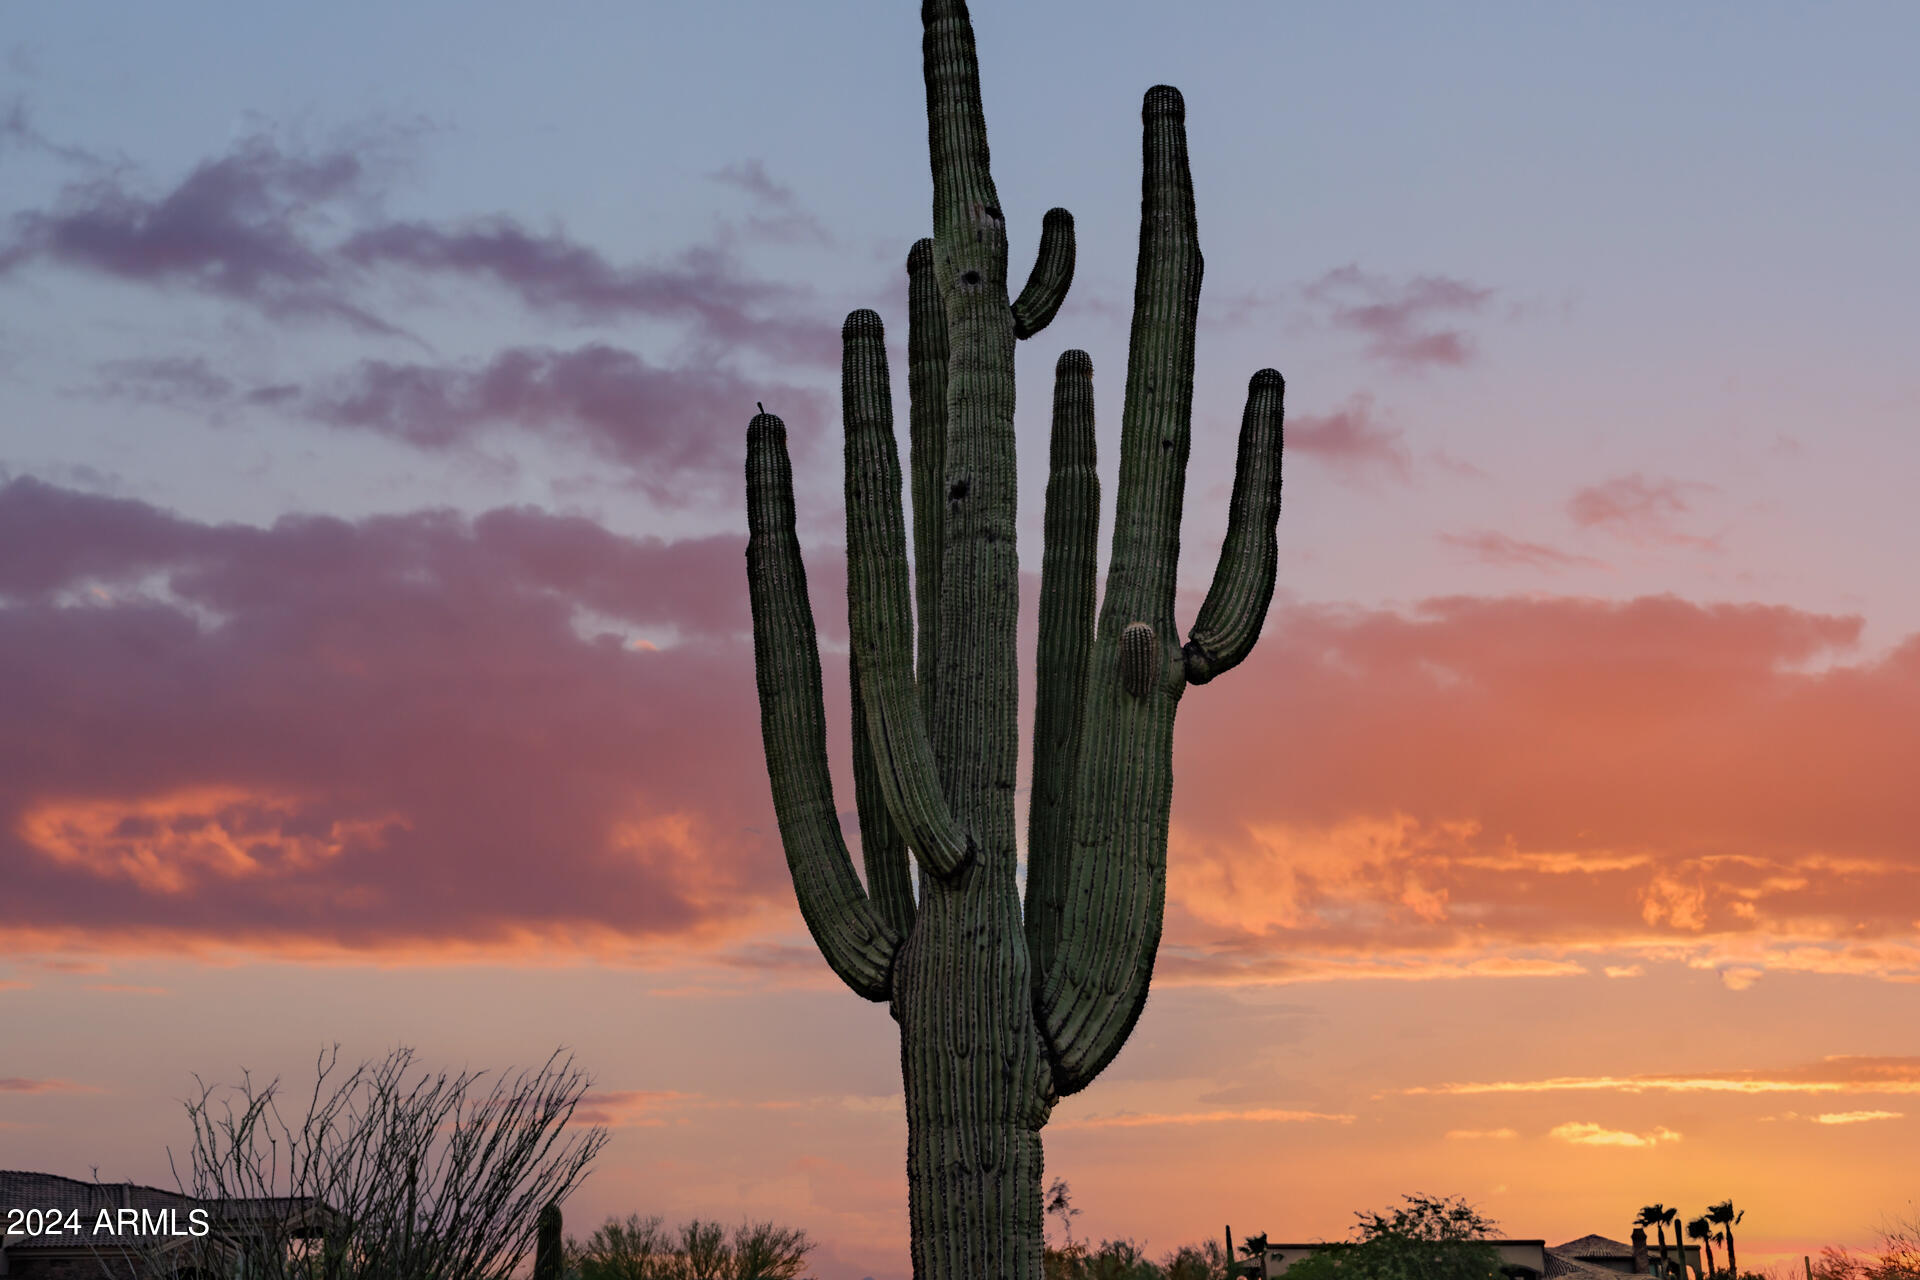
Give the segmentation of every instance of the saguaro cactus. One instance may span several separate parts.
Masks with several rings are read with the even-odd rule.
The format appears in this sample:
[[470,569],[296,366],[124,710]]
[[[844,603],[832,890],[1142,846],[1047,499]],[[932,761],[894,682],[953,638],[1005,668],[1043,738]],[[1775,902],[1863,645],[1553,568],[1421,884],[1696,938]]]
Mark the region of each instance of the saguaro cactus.
[[564,1272],[563,1217],[557,1202],[549,1201],[542,1209],[537,1219],[535,1260],[532,1280],[561,1280]]
[[[1045,215],[1037,264],[1024,290],[1009,302],[1006,226],[990,172],[972,29],[964,0],[925,0],[923,50],[934,195],[934,235],[908,253],[911,458],[919,654],[916,674],[905,526],[882,323],[872,310],[854,311],[843,326],[843,392],[855,789],[867,883],[862,889],[838,824],[826,760],[819,657],[795,526],[791,472],[781,419],[762,411],[748,426],[749,579],[765,752],[778,821],[802,914],[828,964],[862,997],[889,1002],[902,1042],[914,1274],[922,1279],[1042,1275],[1041,1130],[1058,1098],[1084,1088],[1121,1048],[1143,1007],[1163,923],[1173,720],[1183,692],[1241,663],[1258,637],[1275,583],[1284,382],[1271,368],[1251,379],[1225,541],[1212,586],[1184,646],[1174,625],[1175,573],[1191,421],[1195,327],[1202,270],[1180,92],[1160,85],[1145,94],[1143,202],[1114,532],[1104,602],[1094,614],[1098,511],[1091,359],[1069,350],[1057,364],[1043,562],[1025,912],[1016,879],[1017,694],[1014,343],[1045,328],[1064,299],[1074,266],[1073,220],[1062,208]],[[909,850],[920,866],[918,895],[909,876]]]

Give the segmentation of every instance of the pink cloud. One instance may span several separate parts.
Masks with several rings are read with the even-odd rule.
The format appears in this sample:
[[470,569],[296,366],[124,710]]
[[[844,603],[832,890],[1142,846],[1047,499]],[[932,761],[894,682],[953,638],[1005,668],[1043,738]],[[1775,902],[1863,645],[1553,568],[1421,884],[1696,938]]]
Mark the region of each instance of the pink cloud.
[[1719,538],[1691,535],[1675,528],[1675,520],[1691,512],[1687,491],[1712,491],[1713,485],[1673,480],[1650,480],[1637,471],[1577,491],[1567,504],[1570,517],[1583,528],[1599,528],[1637,544],[1658,544],[1693,547],[1705,550],[1722,550]]
[[[720,938],[787,923],[793,908],[759,758],[753,674],[744,607],[742,538],[671,543],[617,537],[586,522],[512,509],[468,521],[437,511],[357,522],[289,516],[267,529],[199,524],[145,506],[18,480],[0,489],[0,528],[33,529],[32,540],[3,537],[0,568],[0,695],[11,710],[0,730],[0,865],[7,869],[11,929],[94,941],[370,948],[521,944],[522,939],[566,937],[586,946],[638,946],[667,936]],[[655,628],[654,650],[629,643],[629,628]],[[828,594],[842,581],[823,563],[814,578]],[[828,656],[828,681],[844,687],[845,666]],[[836,612],[819,610],[829,636]]]
[[18,1077],[0,1077],[0,1092],[22,1093],[73,1092],[91,1092],[98,1091],[93,1087],[59,1079],[38,1079]]
[[[351,521],[291,516],[268,528],[196,523],[134,502],[75,493],[23,478],[0,489],[0,746],[0,853],[19,920],[97,942],[142,937],[300,947],[515,946],[533,937],[637,948],[659,938],[723,939],[754,972],[806,970],[806,950],[785,945],[793,911],[761,767],[738,539],[626,539],[585,520],[511,508],[468,520],[442,511]],[[1405,611],[1280,607],[1228,699],[1193,690],[1178,734],[1165,972],[1178,980],[1341,972],[1370,977],[1557,977],[1675,957],[1729,974],[1776,969],[1920,976],[1920,884],[1910,842],[1920,812],[1904,764],[1920,753],[1920,638],[1885,656],[1806,672],[1808,659],[1848,655],[1862,621],[1764,605],[1453,596]],[[845,635],[839,558],[811,553],[817,617],[828,637]],[[844,736],[844,661],[825,655],[833,720]]]
[[1441,543],[1463,550],[1483,564],[1505,568],[1527,568],[1550,572],[1581,568],[1607,569],[1606,563],[1596,558],[1562,551],[1545,544],[1519,539],[1492,530],[1477,530],[1466,533],[1441,533],[1436,536]]
[[1349,481],[1356,481],[1373,472],[1384,472],[1405,481],[1411,475],[1411,463],[1399,431],[1383,427],[1375,420],[1372,397],[1363,393],[1352,396],[1344,407],[1327,414],[1292,414],[1286,425],[1286,447],[1289,454],[1318,459],[1333,468],[1336,474]]
[[1475,313],[1491,298],[1494,291],[1444,276],[1414,276],[1401,283],[1350,265],[1331,270],[1305,288],[1307,300],[1325,306],[1329,324],[1363,334],[1368,340],[1367,355],[1404,368],[1444,365],[1457,366],[1467,363],[1472,353],[1470,341],[1460,329],[1441,326],[1434,318],[1450,313]]

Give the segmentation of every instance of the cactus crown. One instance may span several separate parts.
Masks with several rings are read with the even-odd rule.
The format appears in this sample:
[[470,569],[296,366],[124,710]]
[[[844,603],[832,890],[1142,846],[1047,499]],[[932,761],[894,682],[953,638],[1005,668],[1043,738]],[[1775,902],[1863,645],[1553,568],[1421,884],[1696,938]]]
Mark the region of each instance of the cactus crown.
[[[775,807],[801,911],[828,964],[861,996],[891,1002],[906,1032],[903,986],[937,984],[938,954],[967,945],[991,953],[992,982],[1012,983],[1044,1053],[1051,1098],[1084,1087],[1118,1051],[1142,1009],[1163,924],[1173,716],[1186,686],[1208,682],[1244,660],[1258,636],[1275,585],[1284,381],[1268,368],[1249,385],[1224,545],[1208,596],[1184,645],[1172,614],[1193,395],[1195,329],[1202,271],[1181,93],[1158,85],[1144,95],[1141,236],[1124,400],[1115,516],[1104,600],[1094,608],[1100,491],[1095,462],[1092,362],[1084,351],[1067,350],[1056,364],[1041,589],[1025,907],[1014,881],[1013,799],[1017,752],[1014,344],[1045,329],[1066,297],[1074,269],[1073,217],[1062,208],[1044,215],[1038,259],[1023,290],[1009,298],[1005,221],[992,178],[970,20],[962,0],[925,0],[922,20],[935,231],[907,253],[913,582],[881,317],[855,310],[843,325],[843,396],[855,789],[867,883],[861,886],[839,826],[826,762],[818,651],[798,542],[784,424],[763,409],[748,425],[749,576],[763,733]],[[1001,1034],[984,1025],[952,1032],[963,1041]],[[948,1019],[1003,1020],[998,1013],[954,1010]],[[924,933],[927,963],[904,961]],[[910,853],[922,870],[918,896],[907,871]]]

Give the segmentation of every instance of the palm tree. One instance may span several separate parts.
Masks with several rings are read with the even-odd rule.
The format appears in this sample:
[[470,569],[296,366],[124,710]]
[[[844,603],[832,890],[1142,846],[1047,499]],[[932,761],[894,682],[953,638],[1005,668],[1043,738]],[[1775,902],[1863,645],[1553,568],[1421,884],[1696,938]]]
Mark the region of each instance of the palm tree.
[[1635,1224],[1643,1227],[1652,1226],[1656,1229],[1662,1274],[1671,1278],[1671,1274],[1667,1245],[1665,1239],[1664,1224],[1674,1216],[1674,1211],[1667,1209],[1663,1204],[1655,1203],[1642,1208],[1635,1220]]
[[1732,1201],[1729,1199],[1718,1204],[1710,1206],[1706,1214],[1713,1223],[1722,1227],[1724,1232],[1729,1262],[1729,1270],[1737,1279],[1738,1273],[1733,1226],[1742,1220],[1744,1216],[1743,1210],[1736,1213]]
[[1710,1280],[1717,1270],[1712,1247],[1715,1236],[1709,1219],[1703,1215],[1692,1220],[1686,1224],[1687,1233],[1690,1238],[1700,1241],[1704,1258],[1704,1270],[1700,1273],[1706,1280]]

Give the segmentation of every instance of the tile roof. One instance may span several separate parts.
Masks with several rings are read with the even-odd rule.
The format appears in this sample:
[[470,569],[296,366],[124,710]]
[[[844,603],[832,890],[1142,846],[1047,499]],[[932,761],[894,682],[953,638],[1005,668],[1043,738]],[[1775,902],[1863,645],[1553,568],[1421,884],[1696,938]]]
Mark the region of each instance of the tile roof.
[[1550,1280],[1598,1280],[1615,1277],[1622,1273],[1583,1261],[1577,1257],[1563,1252],[1559,1249],[1549,1248],[1546,1252],[1546,1267],[1545,1276]]
[[1632,1245],[1596,1234],[1590,1234],[1563,1244],[1552,1246],[1550,1250],[1576,1258],[1608,1257],[1613,1258],[1632,1257]]

